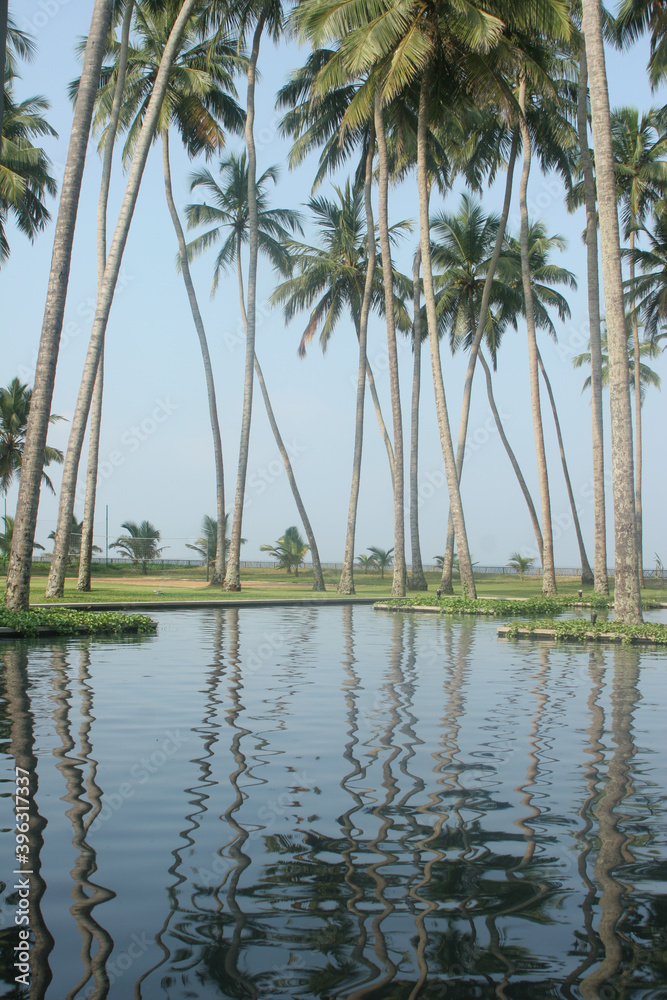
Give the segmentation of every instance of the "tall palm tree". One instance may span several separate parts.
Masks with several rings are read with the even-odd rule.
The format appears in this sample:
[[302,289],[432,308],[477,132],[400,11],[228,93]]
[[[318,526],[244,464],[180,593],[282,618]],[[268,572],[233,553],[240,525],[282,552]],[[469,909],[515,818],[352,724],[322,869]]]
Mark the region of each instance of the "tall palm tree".
[[283,30],[283,5],[281,0],[244,0],[246,1],[229,9],[228,14],[239,27],[239,39],[243,39],[252,32],[247,71],[247,90],[245,132],[247,163],[248,244],[249,253],[247,289],[245,308],[246,316],[246,347],[242,420],[229,560],[223,588],[230,591],[240,591],[240,554],[242,523],[250,437],[255,355],[257,274],[259,245],[259,223],[257,197],[257,161],[254,131],[256,78],[261,40],[266,28],[275,41]]
[[[0,82],[4,85],[0,87],[0,124],[3,120],[4,108],[4,87],[7,37],[8,17],[8,0],[0,0]],[[0,129],[0,156],[2,152],[2,129]]]
[[103,279],[98,289],[96,309],[64,465],[54,551],[46,591],[48,597],[61,596],[63,591],[66,560],[78,469],[83,442],[100,355],[123,255],[147,157],[157,129],[169,83],[172,63],[179,53],[183,35],[198,0],[182,0],[165,46],[146,110],[136,140],[124,196],[108,256]]
[[50,213],[45,203],[47,195],[54,196],[56,192],[56,183],[52,175],[50,160],[39,146],[33,144],[38,137],[58,135],[41,113],[49,108],[48,102],[42,97],[34,97],[18,103],[14,97],[13,78],[9,75],[3,88],[4,98],[4,112],[2,118],[2,150],[0,156],[0,265],[8,259],[10,250],[5,228],[8,217],[13,216],[17,228],[33,241],[38,233],[44,230],[51,218]]
[[[7,387],[0,387],[0,495],[7,493],[15,478],[20,481],[22,472],[26,433],[33,395],[33,391],[15,377]],[[43,458],[43,470],[52,463],[62,464],[64,457],[62,451],[46,445]],[[56,494],[52,483],[46,472],[42,470],[42,482],[52,494]],[[64,418],[56,414],[50,414],[48,422],[52,424]]]
[[75,110],[63,180],[54,237],[54,246],[36,369],[33,397],[33,418],[27,430],[23,458],[23,469],[16,514],[16,522],[7,576],[5,599],[7,606],[15,610],[28,608],[30,572],[46,440],[65,305],[74,232],[94,102],[113,8],[113,0],[95,0],[85,52],[80,91]]
[[[556,310],[561,322],[570,318],[569,304],[554,286],[560,285],[576,289],[576,281],[572,272],[549,262],[553,250],[564,250],[567,242],[559,235],[548,236],[544,223],[538,222],[529,227],[529,259],[533,297],[533,306],[536,328],[544,330],[556,341],[556,331],[549,312],[552,307]],[[538,347],[537,358],[539,370],[544,382],[553,415],[564,477],[579,549],[582,572],[582,584],[594,584],[594,578],[587,556],[566,458],[561,429],[553,391]],[[521,248],[517,240],[509,238],[505,255],[500,262],[499,271],[506,281],[520,287],[522,281]],[[516,329],[516,312],[510,319]]]
[[[191,176],[191,190],[202,187],[212,201],[188,206],[186,210],[189,227],[205,224],[212,227],[188,244],[187,251],[191,258],[221,240],[223,244],[215,260],[213,291],[217,290],[220,274],[236,263],[240,310],[244,327],[247,332],[247,315],[241,250],[249,242],[249,222],[247,160],[245,153],[224,158],[220,164],[221,184],[204,168]],[[291,268],[291,256],[286,249],[295,230],[300,231],[300,216],[289,209],[269,209],[266,188],[269,181],[277,182],[278,173],[276,167],[267,169],[256,181],[258,233],[258,247],[271,261],[275,269],[283,273]],[[253,354],[253,362],[269,421],[309,543],[313,565],[313,590],[323,591],[325,587],[317,543],[294,474],[291,462],[276,420],[256,350]]]
[[577,102],[577,124],[583,181],[586,216],[587,280],[589,325],[590,331],[592,401],[591,399],[595,541],[594,590],[604,595],[609,593],[607,559],[606,514],[604,465],[604,443],[601,376],[601,333],[597,217],[597,197],[592,158],[588,142],[588,74],[585,39],[582,33],[579,40],[579,72]]
[[[494,261],[498,232],[503,224],[497,215],[485,215],[480,202],[463,194],[458,212],[436,214],[432,220],[433,259],[439,291],[437,304],[440,334],[448,334],[452,353],[462,346],[472,351],[479,327],[479,314],[486,302],[485,334],[494,370],[503,333],[509,322],[514,322],[521,309],[521,298],[516,289],[516,267],[507,270],[508,244],[504,242],[504,254]],[[480,346],[477,357],[485,373],[488,399],[501,440],[510,460],[526,502],[535,533],[538,550],[542,556],[543,538],[531,495],[502,425],[493,394],[491,373]],[[441,564],[442,574],[441,591],[451,592],[453,553],[446,550]],[[494,281],[488,284],[488,270],[493,265],[495,273]]]
[[632,288],[638,310],[642,317],[646,337],[655,343],[664,338],[667,326],[667,203],[661,203],[656,208],[652,232],[646,226],[643,230],[649,241],[649,248],[645,250],[635,247],[632,256],[635,266],[639,266],[641,274],[635,276]]
[[427,590],[428,586],[424,573],[421,551],[419,525],[418,457],[419,453],[419,410],[421,390],[421,361],[423,342],[423,330],[421,310],[421,253],[417,250],[413,264],[413,318],[412,331],[413,375],[411,405],[411,426],[409,498],[411,549],[411,561],[410,590]]
[[[629,242],[629,275],[630,317],[632,325],[634,349],[637,361],[640,354],[639,326],[634,301],[635,258],[634,253],[638,226],[643,226],[648,212],[667,192],[667,138],[663,133],[663,124],[660,112],[654,108],[641,115],[635,108],[623,107],[614,111],[611,116],[612,144],[615,161],[615,170],[624,236]],[[643,587],[642,502],[642,431],[641,406],[635,406],[635,499],[637,530],[638,568],[640,583]],[[639,366],[636,362],[634,369],[636,382],[635,399],[640,399]]]
[[[335,199],[313,196],[307,204],[318,228],[319,241],[317,246],[292,241],[288,244],[291,257],[292,274],[273,291],[272,301],[283,304],[286,323],[304,308],[311,310],[298,350],[300,356],[304,358],[308,345],[319,331],[320,346],[324,352],[343,312],[349,310],[358,342],[360,334],[360,321],[368,259],[366,242],[363,183],[348,181],[343,188],[333,184]],[[367,359],[367,378],[378,422],[388,455],[392,484],[394,480],[394,450],[383,417],[371,366]],[[376,312],[383,314],[385,306],[382,276],[377,272],[374,278],[372,305]],[[394,305],[401,329],[408,326],[408,318],[397,295]],[[407,223],[399,223],[391,229],[390,238],[395,239],[407,227]],[[399,291],[400,276],[394,272],[395,291]]]
[[[124,91],[128,58],[130,33],[134,9],[134,0],[126,0],[122,21],[120,45],[114,92],[108,124],[106,129],[97,217],[97,258],[98,286],[102,281],[106,265],[107,247],[107,213],[113,154]],[[91,403],[91,408],[83,521],[77,590],[88,593],[91,588],[91,575],[94,525],[99,457],[104,379],[104,344],[100,353]]]
[[588,62],[602,257],[610,362],[610,397],[615,535],[615,618],[629,624],[642,622],[641,598],[638,573],[636,522],[634,495],[632,428],[628,376],[628,365],[620,251],[620,239],[616,198],[616,186],[602,26],[601,0],[582,0],[582,25]]

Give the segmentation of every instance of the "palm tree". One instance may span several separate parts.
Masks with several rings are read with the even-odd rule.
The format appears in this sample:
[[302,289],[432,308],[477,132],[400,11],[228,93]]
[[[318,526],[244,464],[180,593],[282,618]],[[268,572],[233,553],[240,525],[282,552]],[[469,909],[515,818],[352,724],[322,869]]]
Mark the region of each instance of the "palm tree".
[[[8,20],[8,0],[0,0],[0,81],[4,84],[5,74],[6,51]],[[4,110],[4,86],[0,87],[0,124],[3,120]],[[2,130],[0,127],[0,156],[2,152]]]
[[410,590],[428,590],[428,585],[424,575],[420,544],[419,523],[419,499],[418,460],[419,438],[419,409],[421,390],[421,360],[423,341],[423,330],[421,310],[421,254],[417,250],[413,264],[413,320],[412,329],[413,375],[411,405],[410,482],[409,488],[410,506],[411,563]]
[[534,558],[522,556],[519,552],[515,552],[511,556],[507,564],[507,566],[519,573],[520,579],[523,580],[526,571],[530,569],[535,560]]
[[[272,301],[283,304],[286,323],[300,311],[310,309],[310,315],[298,348],[299,357],[305,357],[307,347],[319,331],[320,347],[324,353],[343,312],[348,310],[359,342],[361,314],[368,263],[363,184],[348,179],[343,187],[333,185],[335,199],[314,196],[307,204],[318,228],[319,242],[314,246],[292,240],[288,245],[293,273],[273,291]],[[380,430],[386,447],[393,485],[394,479],[394,450],[383,417],[371,366],[367,359],[366,366],[367,378]],[[374,277],[372,307],[382,315],[385,307],[383,280],[377,271]],[[401,328],[408,327],[407,315],[397,297],[394,307],[398,314]],[[390,238],[395,239],[407,228],[408,223],[403,222],[392,227]],[[395,291],[399,291],[400,276],[394,272]]]
[[127,557],[136,565],[141,565],[143,576],[148,573],[148,562],[157,559],[165,548],[157,546],[161,538],[160,531],[147,520],[143,520],[140,524],[130,521],[123,522],[121,526],[127,533],[116,540],[109,547],[118,549],[122,555]]
[[[48,597],[61,596],[63,590],[68,538],[73,510],[78,468],[100,355],[123,255],[147,157],[157,129],[169,83],[171,66],[179,51],[183,34],[198,0],[183,0],[162,54],[158,71],[147,107],[136,140],[124,196],[108,256],[103,279],[99,286],[95,314],[64,465],[54,551],[46,591]],[[85,63],[77,100],[78,106],[85,73]]]
[[374,555],[367,555],[363,553],[357,556],[357,561],[360,567],[363,569],[366,575],[370,567],[372,569],[377,567],[377,563]]
[[[202,534],[194,544],[186,543],[187,547],[198,553],[211,564],[215,565],[217,557],[218,531],[217,521],[208,515],[204,515],[200,529]],[[229,513],[226,513],[224,518],[223,533],[226,554],[229,549]],[[241,544],[245,544],[247,540],[243,538]]]
[[50,106],[43,97],[34,97],[18,103],[14,100],[13,79],[10,75],[4,86],[4,113],[2,117],[2,151],[0,159],[0,265],[8,259],[10,251],[5,228],[10,215],[14,217],[17,228],[33,241],[38,233],[44,230],[51,218],[45,203],[45,195],[56,195],[56,183],[51,173],[51,162],[42,149],[34,145],[34,140],[43,136],[58,136],[42,114]]
[[[107,213],[113,154],[124,91],[128,57],[130,32],[134,10],[134,0],[126,0],[125,9],[122,20],[121,37],[113,98],[106,130],[97,218],[97,255],[98,287],[102,280],[106,266],[107,248]],[[84,592],[90,592],[94,524],[99,458],[104,377],[104,345],[102,345],[99,358],[91,403],[91,408],[83,521],[77,590]]]
[[[14,526],[14,518],[6,514],[3,518],[5,530],[0,535],[0,565],[5,566],[9,557],[11,549]],[[33,550],[38,549],[43,551],[45,547],[35,541],[33,544]]]
[[[637,229],[644,223],[647,213],[667,192],[667,137],[663,136],[661,112],[653,108],[640,116],[636,108],[624,107],[614,111],[611,117],[612,142],[618,195],[621,207],[621,219],[625,237],[629,242],[629,276],[630,316],[632,325],[635,356],[638,362],[640,351],[639,329],[634,296],[635,263],[634,254]],[[638,569],[640,586],[644,586],[643,575],[642,517],[642,433],[641,406],[635,406],[635,500],[637,531]],[[634,367],[635,375],[635,399],[640,398],[639,367],[637,362]]]
[[280,0],[248,0],[243,3],[227,9],[226,15],[237,22],[241,41],[253,29],[247,72],[247,95],[245,129],[247,164],[248,243],[249,251],[247,294],[245,303],[246,349],[243,405],[237,477],[233,515],[230,556],[223,588],[230,591],[240,591],[240,553],[242,521],[249,448],[255,355],[257,272],[259,247],[259,223],[257,193],[257,162],[254,132],[256,79],[261,39],[266,28],[274,39],[279,38],[283,25],[283,6]]
[[[564,250],[567,242],[559,235],[548,236],[544,223],[538,222],[529,227],[529,260],[533,298],[533,306],[536,328],[544,330],[555,340],[556,331],[549,313],[549,308],[555,308],[562,322],[570,318],[569,304],[554,286],[559,285],[577,289],[576,281],[572,272],[549,262],[553,250]],[[582,573],[582,584],[594,584],[594,578],[587,556],[567,463],[561,429],[553,391],[538,347],[537,358],[539,370],[545,384],[554,420],[564,477],[580,554]],[[518,287],[522,282],[521,259],[521,247],[515,239],[510,238],[499,268],[502,278]],[[516,312],[510,319],[516,329]]]
[[[631,392],[636,391],[636,385],[638,380],[640,388],[640,406],[643,405],[647,387],[652,386],[660,389],[661,383],[661,377],[654,370],[641,359],[657,357],[661,352],[659,347],[654,341],[647,339],[640,341],[640,354],[639,379],[636,378],[635,367],[635,353],[633,339],[632,325],[628,315],[627,324],[628,384]],[[603,387],[608,386],[610,382],[610,365],[607,336],[604,332],[602,338],[602,363],[601,370]],[[587,366],[590,362],[590,343],[588,351],[573,357],[572,362],[574,367],[579,368]],[[583,383],[582,392],[591,387],[591,379],[589,375]]]
[[285,568],[289,575],[294,569],[294,575],[298,578],[298,570],[309,548],[302,538],[296,526],[292,526],[287,529],[282,537],[278,539],[274,545],[266,544],[260,545],[260,550],[269,552],[272,558],[277,559],[279,568]]
[[[189,227],[205,224],[213,227],[187,245],[187,252],[190,257],[200,253],[222,239],[222,246],[216,258],[213,282],[213,292],[217,289],[221,273],[236,263],[240,310],[244,327],[247,335],[247,316],[242,263],[242,248],[249,240],[248,175],[246,155],[233,155],[221,161],[220,168],[223,184],[218,183],[208,169],[202,169],[191,176],[191,190],[202,186],[213,202],[187,206],[186,212]],[[298,213],[285,209],[269,209],[266,188],[269,181],[277,182],[278,173],[275,167],[264,172],[255,184],[258,227],[258,249],[269,257],[275,269],[284,273],[291,267],[291,257],[286,248],[290,241],[290,233],[300,230],[301,222]],[[253,362],[271,428],[284,465],[292,493],[308,539],[313,565],[313,590],[324,591],[325,587],[317,543],[294,474],[291,462],[277,423],[260,363],[254,350]]]
[[621,0],[616,12],[615,35],[623,42],[633,42],[647,30],[651,32],[650,53],[648,69],[651,86],[655,89],[667,73],[667,21],[663,4],[654,0]]
[[367,549],[371,554],[371,558],[376,566],[380,569],[382,580],[384,577],[384,570],[392,565],[394,549],[393,547],[388,550],[384,550],[375,546],[371,546]]
[[667,203],[661,202],[656,208],[653,231],[643,228],[651,246],[646,250],[635,248],[632,254],[633,261],[641,270],[641,276],[636,275],[632,286],[637,308],[642,317],[646,336],[655,343],[664,338],[667,325]]
[[602,27],[601,0],[582,0],[582,28],[585,40],[588,63],[603,269],[610,363],[610,396],[615,536],[615,618],[632,625],[642,621],[641,598],[638,574],[636,523],[634,496],[632,428],[630,400],[628,382],[628,365],[620,251],[620,241],[616,197],[616,186]]
[[46,442],[60,338],[64,314],[76,217],[95,97],[113,9],[113,0],[95,0],[85,52],[79,97],[76,104],[62,186],[54,237],[54,247],[36,369],[33,402],[33,419],[27,429],[23,457],[23,469],[16,514],[16,522],[7,576],[5,603],[13,610],[27,609],[29,602],[29,586],[32,555]]
[[587,281],[591,355],[591,374],[592,396],[591,402],[595,539],[594,591],[605,595],[609,593],[607,562],[606,515],[604,464],[604,446],[601,371],[601,334],[597,224],[597,199],[592,157],[588,142],[588,74],[585,39],[582,33],[579,42],[579,72],[577,102],[577,122],[586,214]]
[[[22,470],[27,426],[33,395],[33,391],[15,377],[7,387],[0,387],[0,494],[6,495],[15,478],[20,480]],[[63,464],[63,453],[59,450],[45,445],[42,469],[53,463]],[[50,492],[56,494],[52,483],[46,472],[42,470],[42,482]],[[50,414],[48,422],[52,424],[64,418],[56,414]]]
[[[73,514],[70,536],[70,541],[68,555],[68,563],[76,563],[80,561],[83,529],[83,519],[80,523]],[[51,531],[47,539],[54,540],[56,536],[55,531]],[[100,546],[92,545],[92,551],[101,552]]]

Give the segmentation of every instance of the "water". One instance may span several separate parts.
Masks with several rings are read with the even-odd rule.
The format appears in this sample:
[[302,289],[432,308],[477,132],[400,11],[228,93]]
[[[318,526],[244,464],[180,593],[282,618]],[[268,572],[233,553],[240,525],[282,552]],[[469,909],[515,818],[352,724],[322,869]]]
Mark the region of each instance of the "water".
[[[493,621],[379,613],[364,607],[200,611],[160,614],[158,636],[138,639],[0,645],[4,665],[0,722],[4,766],[0,802],[3,846],[0,993],[7,997],[177,1000],[192,998],[294,998],[467,1000],[471,998],[620,1000],[667,997],[666,819],[665,814],[667,659],[664,653],[637,647],[499,642]],[[15,916],[22,906],[12,865],[14,818],[11,811],[15,763],[31,773],[30,864],[31,992],[14,983]]]

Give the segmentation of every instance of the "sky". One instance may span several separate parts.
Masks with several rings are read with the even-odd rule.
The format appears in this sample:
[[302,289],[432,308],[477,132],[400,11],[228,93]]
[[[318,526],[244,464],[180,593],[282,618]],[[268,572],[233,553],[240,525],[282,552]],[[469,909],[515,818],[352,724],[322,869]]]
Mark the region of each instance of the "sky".
[[[108,326],[95,542],[104,551],[107,507],[110,543],[122,533],[122,522],[150,520],[161,532],[165,558],[187,558],[205,514],[215,515],[214,464],[203,365],[183,283],[175,265],[177,246],[164,195],[160,147],[150,153]],[[304,314],[286,326],[281,311],[268,305],[276,280],[267,261],[260,261],[256,346],[274,408],[324,563],[343,561],[352,462],[357,363],[356,340],[351,322],[343,316],[324,356],[315,341],[302,361],[296,352],[307,318]],[[585,374],[570,363],[588,344],[583,210],[568,216],[559,179],[533,168],[528,199],[532,219],[543,218],[550,233],[566,236],[568,248],[553,261],[576,273],[580,288],[567,294],[572,316],[565,324],[556,320],[558,343],[540,334],[539,345],[556,395],[572,482],[591,565],[594,559],[590,395],[581,391]],[[462,492],[471,555],[480,565],[504,566],[514,551],[536,556],[535,541],[525,504],[494,425],[480,371],[475,378]],[[73,46],[88,29],[93,0],[22,0],[9,6],[19,26],[35,35],[37,58],[22,67],[16,96],[46,95],[52,106],[47,116],[60,137],[43,143],[61,181],[73,115],[65,91],[80,70]],[[96,211],[101,169],[96,140],[92,138],[87,156],[52,410],[65,418],[52,426],[48,443],[65,451],[93,316],[96,291]],[[14,376],[33,383],[53,241],[53,224],[32,244],[10,227],[11,258],[0,272],[0,383],[6,386]],[[211,351],[223,439],[227,510],[233,508],[243,392],[244,343],[234,274],[223,280],[211,299],[214,250],[194,263],[193,274]],[[299,518],[259,393],[255,388],[242,559],[265,559],[259,545],[273,542]],[[308,54],[294,45],[277,48],[265,41],[261,50],[256,129],[259,171],[276,164],[281,174],[271,197],[273,206],[304,209],[314,176],[312,160],[291,173],[286,162],[290,147],[279,135],[274,93]],[[494,384],[498,407],[510,440],[539,510],[525,327],[505,335]],[[423,347],[419,490],[422,557],[426,565],[444,550],[448,505],[427,346]],[[355,553],[393,546],[393,510],[388,460],[368,395]],[[664,458],[665,399],[651,388],[644,403],[644,560],[647,567],[667,558],[664,505],[667,482]],[[579,556],[548,402],[542,397],[557,567],[577,567]],[[645,75],[646,43],[625,52],[607,54],[611,107],[629,103],[641,109],[665,103],[665,93],[651,94]],[[419,212],[414,176],[390,192],[390,221],[412,219],[416,230],[397,251],[396,264],[410,274]],[[368,350],[387,424],[391,426],[386,336],[381,320],[371,320]],[[442,344],[442,363],[453,437],[458,429],[465,361]],[[190,200],[188,175],[203,162],[191,163],[174,135],[171,144],[174,194],[181,214]],[[407,339],[398,337],[405,445],[408,452],[412,354]],[[58,499],[42,489],[36,539],[50,551],[48,535],[56,525]],[[126,180],[115,160],[108,220],[112,232]],[[483,198],[485,210],[500,210],[504,174]],[[456,211],[462,190],[458,185],[443,202],[434,196],[433,210]],[[84,452],[75,514],[82,517],[85,474]],[[518,172],[509,229],[518,233]],[[18,491],[14,486],[7,495],[7,512],[13,515]],[[613,566],[612,511],[609,499],[609,559]],[[54,465],[48,470],[58,491],[61,470]],[[241,150],[238,140],[230,139],[227,150]],[[409,548],[406,459],[406,535]],[[664,359],[653,362],[664,378]]]

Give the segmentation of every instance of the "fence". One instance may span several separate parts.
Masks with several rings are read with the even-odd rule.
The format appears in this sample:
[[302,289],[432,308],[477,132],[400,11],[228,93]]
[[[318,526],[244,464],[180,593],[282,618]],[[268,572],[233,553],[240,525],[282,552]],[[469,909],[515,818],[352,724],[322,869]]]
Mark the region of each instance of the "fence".
[[[148,560],[147,564],[152,569],[205,568],[205,559],[175,559]],[[516,569],[506,566],[488,566],[474,565],[474,575],[502,575],[515,576],[519,575]],[[93,564],[124,568],[133,565],[127,558],[111,557],[107,560],[104,556],[96,556],[92,559]],[[275,561],[246,561],[240,563],[241,569],[276,569]],[[581,567],[556,567],[555,572],[556,576],[567,577],[581,577]],[[665,571],[655,568],[651,569],[645,568],[644,573],[645,578],[654,578],[665,579]],[[342,563],[322,562],[322,570],[341,571],[343,567]],[[541,566],[528,568],[523,575],[538,577],[542,575]],[[43,554],[33,556],[33,562],[42,563],[50,563],[50,556]],[[437,566],[424,564],[423,568],[425,572],[439,573],[441,569]],[[312,563],[303,563],[303,570],[312,571]],[[607,574],[613,578],[615,572],[611,567]],[[412,566],[408,565],[407,569],[410,573]]]

